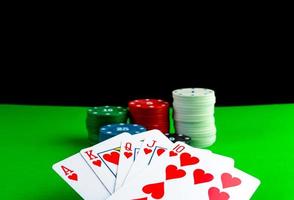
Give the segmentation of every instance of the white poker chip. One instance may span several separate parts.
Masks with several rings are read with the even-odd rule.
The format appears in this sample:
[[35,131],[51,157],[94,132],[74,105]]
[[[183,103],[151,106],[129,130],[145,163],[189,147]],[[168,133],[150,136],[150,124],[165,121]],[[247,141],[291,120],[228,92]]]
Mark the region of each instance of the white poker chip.
[[216,131],[214,115],[214,107],[216,100],[215,93],[212,89],[198,88],[184,88],[172,91],[173,101],[173,105],[174,111],[173,115],[175,122],[175,129],[178,134],[185,134],[191,138],[191,145],[195,147],[202,148],[212,145],[216,139]]
[[212,137],[211,136],[210,140],[205,141],[193,140],[190,141],[190,145],[193,146],[197,146],[199,148],[203,148],[211,146],[216,140],[216,136]]
[[184,88],[182,89],[178,89],[173,91],[173,93],[172,93],[174,97],[194,98],[207,97],[214,97],[215,95],[214,91],[210,89],[202,88]]
[[177,122],[176,121],[175,126],[178,128],[176,129],[180,129],[187,132],[196,132],[200,134],[200,133],[204,133],[209,131],[212,130],[216,129],[214,124],[210,124],[206,126],[200,126],[198,127],[193,124],[192,125],[188,125],[184,124],[185,125],[181,124],[183,123]]
[[187,116],[176,114],[174,114],[174,120],[184,122],[196,122],[211,121],[210,118],[211,120],[211,115],[199,116]]

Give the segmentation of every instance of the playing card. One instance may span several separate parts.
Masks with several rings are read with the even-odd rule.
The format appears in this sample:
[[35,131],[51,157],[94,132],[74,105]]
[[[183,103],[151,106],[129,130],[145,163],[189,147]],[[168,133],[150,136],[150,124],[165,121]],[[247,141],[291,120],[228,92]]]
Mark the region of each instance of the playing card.
[[144,141],[141,147],[136,159],[130,169],[125,179],[125,183],[126,183],[131,180],[145,168],[158,158],[165,152],[167,148],[170,148],[173,144],[163,133],[158,130],[153,130],[149,135]]
[[105,186],[107,190],[111,193],[115,192],[114,191],[115,183],[119,161],[120,153],[120,148],[122,139],[130,136],[131,135],[127,133],[123,133],[118,135],[100,143],[88,148],[81,150],[80,152],[83,157],[94,172],[99,178]]
[[167,151],[167,152],[161,159],[156,161],[151,165],[140,173],[136,178],[127,183],[119,190],[108,199],[113,200],[119,199],[121,200],[138,199],[163,199],[167,200],[171,199],[201,199],[205,200],[246,199],[250,199],[259,184],[259,180],[239,170],[233,169],[233,163],[228,158],[207,153],[207,152],[200,149],[192,148],[183,143],[175,143],[172,149]]
[[[246,200],[250,199],[259,185],[260,181],[254,177],[241,171],[237,169],[232,167],[234,162],[231,158],[215,154],[213,154],[213,158],[208,160],[204,157],[201,164],[201,156],[197,151],[198,150],[187,145],[184,145],[185,149],[178,157],[181,167],[183,159],[188,152],[192,156],[199,159],[197,166],[189,166],[185,167],[186,174],[185,178],[179,180],[179,184],[185,185],[185,187],[173,196],[189,200],[196,196],[200,199],[207,199],[211,200],[226,199]],[[179,149],[179,144],[175,144],[173,149]],[[186,156],[189,160],[191,157]],[[175,155],[173,159],[177,159]]]
[[151,130],[134,135],[132,135],[122,140],[121,145],[120,155],[119,164],[117,172],[117,176],[115,184],[115,190],[116,190],[122,186],[129,171],[134,161],[135,161],[141,146],[146,137],[151,136],[154,131],[155,130]]
[[[203,153],[207,152],[205,153],[213,154],[209,157],[211,158],[215,157],[216,158],[221,161],[223,162],[220,164],[222,164],[229,167],[234,167],[235,163],[234,159],[233,159],[229,157],[214,153],[208,150],[204,149],[195,148],[188,145],[185,145],[191,150],[189,151],[194,151],[198,152],[202,151],[202,153]],[[175,144],[179,145],[183,143],[182,142],[178,142]]]
[[[200,199],[218,200],[219,199],[242,200],[249,200],[252,196],[259,185],[260,181],[254,177],[239,170],[235,168],[227,169],[217,169],[215,170],[207,168],[205,171],[201,168],[197,168],[192,171],[188,172],[186,181],[187,187],[183,188],[180,192],[185,199],[190,200],[194,199],[193,196],[196,196]],[[208,178],[211,177],[211,180]],[[183,195],[188,194],[190,195]]]
[[106,189],[99,179],[98,179],[79,153],[74,155],[53,165],[52,167],[57,174],[63,178],[63,180],[67,182],[83,199],[92,200],[103,200],[110,196],[110,193]]

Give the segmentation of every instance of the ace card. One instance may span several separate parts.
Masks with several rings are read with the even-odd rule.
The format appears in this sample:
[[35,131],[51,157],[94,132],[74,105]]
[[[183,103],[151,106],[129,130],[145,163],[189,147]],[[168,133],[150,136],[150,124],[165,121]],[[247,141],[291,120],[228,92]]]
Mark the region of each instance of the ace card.
[[79,194],[83,199],[92,200],[104,200],[110,196],[110,194],[88,165],[79,153],[74,155],[53,165],[53,170]]

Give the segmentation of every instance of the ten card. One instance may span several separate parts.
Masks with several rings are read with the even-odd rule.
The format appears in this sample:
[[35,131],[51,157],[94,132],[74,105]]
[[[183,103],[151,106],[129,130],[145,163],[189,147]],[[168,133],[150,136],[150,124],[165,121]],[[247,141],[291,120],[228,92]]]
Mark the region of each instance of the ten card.
[[186,185],[178,193],[183,199],[192,200],[196,196],[200,199],[219,200],[217,199],[246,200],[250,199],[261,182],[254,177],[233,167],[233,159],[215,154],[208,158],[203,157],[197,149],[184,144],[176,143],[172,150],[173,151],[178,151],[178,155],[167,159],[172,163],[179,163],[178,167],[182,167],[184,160],[188,160],[193,158],[197,158],[198,162],[195,166],[191,165],[184,167],[186,174],[185,178],[177,180],[179,184]]
[[259,180],[239,170],[233,168],[233,163],[227,158],[208,153],[202,150],[190,147],[182,143],[176,143],[170,151],[161,158],[137,175],[136,180],[132,180],[120,189],[119,191],[109,198],[110,200],[119,199],[176,199],[196,199],[218,200],[235,199],[250,199],[259,184]]

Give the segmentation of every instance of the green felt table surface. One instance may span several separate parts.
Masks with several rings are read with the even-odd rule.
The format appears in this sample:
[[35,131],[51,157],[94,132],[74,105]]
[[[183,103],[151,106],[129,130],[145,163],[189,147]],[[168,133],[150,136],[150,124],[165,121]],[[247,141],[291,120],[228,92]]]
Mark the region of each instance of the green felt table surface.
[[[81,199],[51,168],[53,164],[77,152],[81,149],[88,146],[87,134],[85,126],[86,108],[82,107],[38,106],[0,105],[0,130],[1,168],[0,199]],[[217,129],[217,142],[209,149],[217,153],[234,158],[236,167],[260,179],[262,183],[252,199],[260,200],[279,199],[294,199],[292,188],[294,178],[293,167],[294,153],[293,149],[294,143],[294,104],[286,104],[282,105],[248,106],[226,107],[217,107],[215,113]]]

